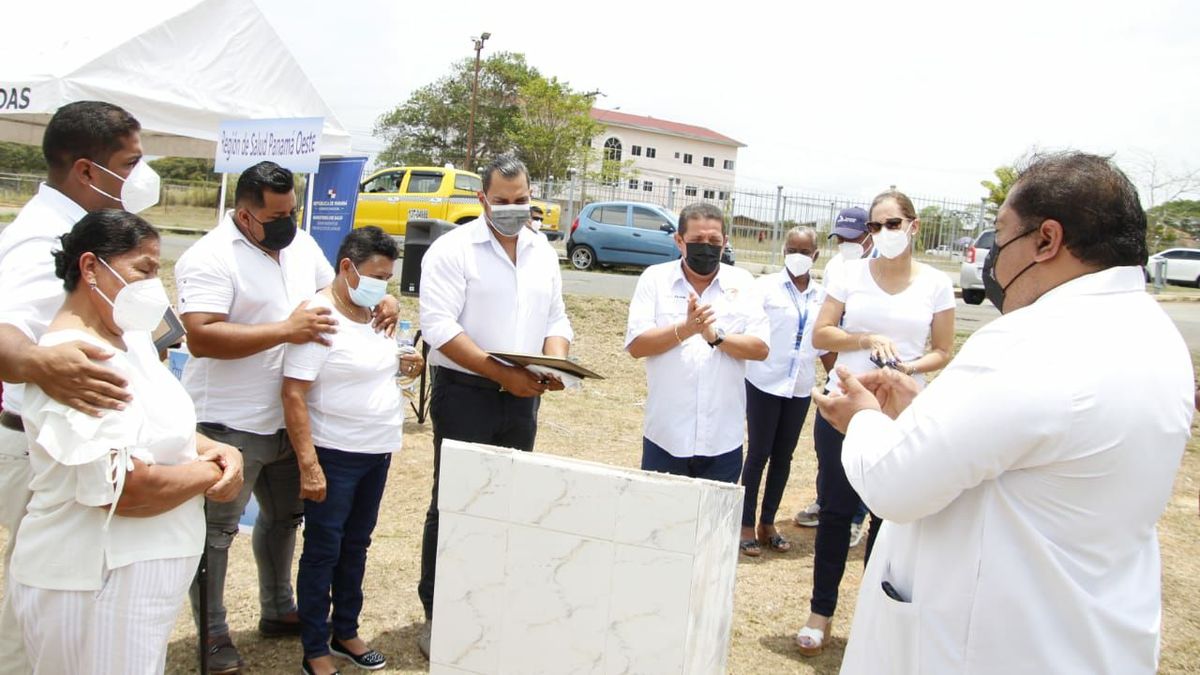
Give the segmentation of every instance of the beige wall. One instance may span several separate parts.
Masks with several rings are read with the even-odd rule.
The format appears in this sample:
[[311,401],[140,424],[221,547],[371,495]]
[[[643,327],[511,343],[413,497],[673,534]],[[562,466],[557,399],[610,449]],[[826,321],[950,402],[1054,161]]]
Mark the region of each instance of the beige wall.
[[[718,192],[731,191],[735,183],[737,147],[686,138],[639,129],[610,126],[595,138],[592,146],[598,150],[596,157],[601,157],[606,139],[616,137],[622,144],[622,161],[631,160],[639,173],[638,182],[650,181],[654,190],[640,195],[644,201],[667,204],[668,178],[672,176],[680,180],[676,187],[675,204],[704,198],[704,188]],[[714,157],[714,168],[703,167],[703,157]],[[686,186],[694,186],[698,189],[695,197],[685,196]],[[631,155],[632,145],[642,146],[642,156]],[[728,170],[723,168],[725,160],[734,160],[734,170]],[[656,158],[646,158],[646,148],[656,149]],[[692,164],[685,164],[683,160],[685,154],[692,154]]]

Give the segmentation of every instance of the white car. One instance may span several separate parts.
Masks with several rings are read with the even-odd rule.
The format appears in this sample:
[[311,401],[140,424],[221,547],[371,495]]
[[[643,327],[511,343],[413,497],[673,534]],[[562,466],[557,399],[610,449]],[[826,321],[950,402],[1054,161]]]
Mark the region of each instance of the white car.
[[982,273],[982,267],[985,259],[994,243],[995,231],[990,229],[981,233],[966,251],[963,263],[960,268],[960,287],[962,291],[962,297],[965,303],[975,305],[981,304],[985,298]]
[[1176,283],[1200,286],[1200,249],[1182,248],[1171,248],[1149,257],[1146,266],[1147,281],[1153,280],[1157,260],[1166,260],[1165,279],[1168,283]]

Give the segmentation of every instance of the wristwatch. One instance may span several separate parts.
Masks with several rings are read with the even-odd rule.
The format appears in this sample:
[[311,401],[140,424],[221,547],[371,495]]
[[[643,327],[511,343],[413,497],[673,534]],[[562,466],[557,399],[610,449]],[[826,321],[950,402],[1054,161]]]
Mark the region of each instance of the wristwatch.
[[718,328],[716,332],[716,338],[712,341],[708,343],[710,347],[715,348],[724,342],[725,338],[725,333],[722,329]]

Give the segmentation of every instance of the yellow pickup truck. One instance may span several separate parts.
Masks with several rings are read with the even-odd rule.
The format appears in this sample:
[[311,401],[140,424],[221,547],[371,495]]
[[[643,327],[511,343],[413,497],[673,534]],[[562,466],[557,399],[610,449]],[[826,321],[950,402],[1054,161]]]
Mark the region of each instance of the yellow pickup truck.
[[[482,189],[482,180],[477,174],[459,169],[436,167],[390,167],[374,172],[360,184],[354,227],[377,226],[394,236],[404,236],[409,218],[433,218],[461,224],[479,217],[483,210],[476,193]],[[534,200],[544,211],[544,229],[552,239],[559,230],[560,208],[557,204]]]

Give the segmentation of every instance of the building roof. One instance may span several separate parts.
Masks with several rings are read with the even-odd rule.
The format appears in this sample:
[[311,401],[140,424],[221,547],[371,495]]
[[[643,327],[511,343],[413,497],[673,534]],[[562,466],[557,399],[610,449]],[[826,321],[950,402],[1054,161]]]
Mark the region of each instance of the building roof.
[[610,126],[624,127],[645,130],[736,147],[746,147],[746,144],[703,127],[658,119],[648,116],[636,115],[615,111],[593,108],[590,113],[594,119]]

